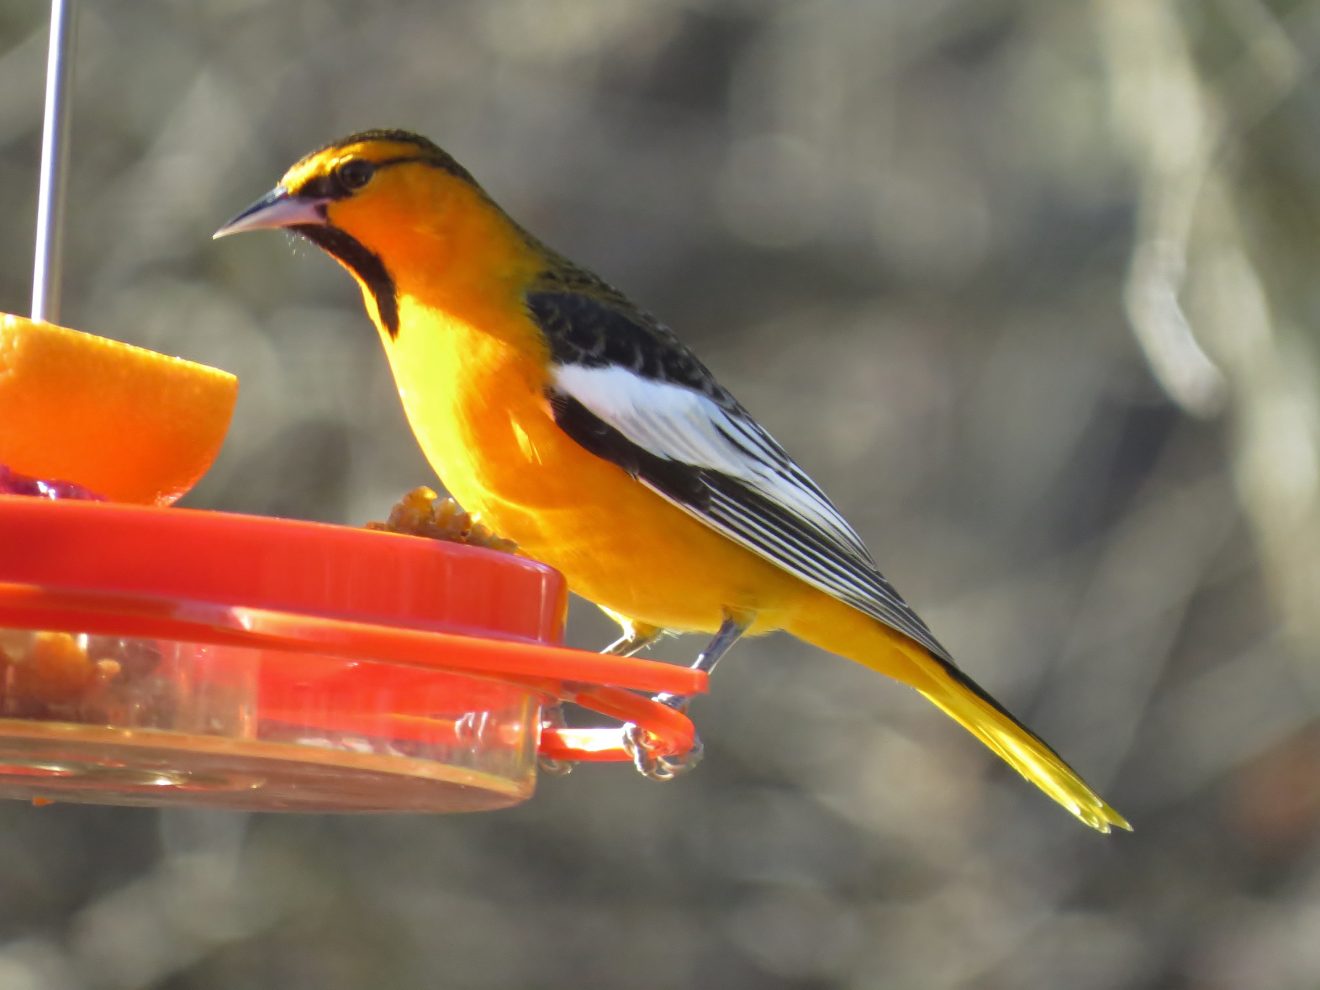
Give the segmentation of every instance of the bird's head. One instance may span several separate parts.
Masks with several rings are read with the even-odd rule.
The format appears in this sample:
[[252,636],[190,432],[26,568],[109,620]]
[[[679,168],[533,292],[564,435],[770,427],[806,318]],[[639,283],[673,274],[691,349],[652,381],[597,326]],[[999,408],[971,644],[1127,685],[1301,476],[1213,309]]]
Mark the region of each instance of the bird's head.
[[[454,270],[497,271],[507,267],[525,236],[484,193],[472,176],[447,153],[427,139],[405,131],[376,130],[355,134],[312,152],[293,165],[270,192],[229,221],[212,236],[217,238],[251,230],[284,228],[306,237],[338,260],[361,283],[369,310],[374,305],[378,324],[393,336],[398,330],[398,294],[462,273]],[[490,267],[487,252],[498,252],[507,262]]]

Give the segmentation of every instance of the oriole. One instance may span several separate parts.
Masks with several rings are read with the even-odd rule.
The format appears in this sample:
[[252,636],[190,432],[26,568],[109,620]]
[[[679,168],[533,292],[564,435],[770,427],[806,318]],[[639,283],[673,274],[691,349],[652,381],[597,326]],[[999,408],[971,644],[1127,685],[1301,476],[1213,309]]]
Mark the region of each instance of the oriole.
[[698,664],[708,669],[739,636],[781,630],[881,672],[916,689],[1083,822],[1103,832],[1129,825],[1052,750],[971,680],[881,573],[861,539],[807,474],[667,328],[602,279],[548,248],[513,221],[453,158],[427,139],[402,131],[361,132],[316,150],[291,166],[274,189],[218,231],[216,237],[254,229],[287,228],[326,250],[354,276],[383,344],[408,418],[426,456],[451,494],[490,527],[563,573],[574,591],[604,608],[625,630],[611,651],[630,655],[664,631],[714,633]]

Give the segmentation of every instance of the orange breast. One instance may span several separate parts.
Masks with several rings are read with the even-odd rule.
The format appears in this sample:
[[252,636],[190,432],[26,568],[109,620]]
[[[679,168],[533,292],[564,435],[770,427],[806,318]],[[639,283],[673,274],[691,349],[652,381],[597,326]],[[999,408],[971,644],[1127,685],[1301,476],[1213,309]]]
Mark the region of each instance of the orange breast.
[[405,297],[401,302],[401,332],[395,340],[384,339],[406,414],[422,449],[451,495],[502,535],[516,541],[524,552],[561,570],[576,593],[630,617],[671,629],[714,631],[726,607],[761,612],[758,628],[779,628],[777,617],[812,589],[735,544],[654,493],[612,463],[587,452],[556,426],[544,395],[545,367],[537,355],[462,321],[421,307]]

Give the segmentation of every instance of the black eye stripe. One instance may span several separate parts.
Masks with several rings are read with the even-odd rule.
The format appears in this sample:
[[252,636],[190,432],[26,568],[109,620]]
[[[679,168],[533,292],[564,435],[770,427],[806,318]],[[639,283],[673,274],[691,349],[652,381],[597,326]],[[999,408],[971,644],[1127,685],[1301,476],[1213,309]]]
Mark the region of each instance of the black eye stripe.
[[456,167],[450,167],[448,163],[432,156],[420,155],[404,155],[372,162],[368,159],[350,159],[337,165],[330,173],[321,175],[307,181],[298,189],[295,195],[335,200],[348,198],[358,191],[359,187],[351,188],[343,183],[339,177],[341,168],[350,161],[361,161],[373,166],[376,172],[388,167],[410,163],[418,163],[439,169],[464,179],[467,175]]
[[297,191],[295,195],[302,197],[321,199],[330,199],[339,198],[347,193],[340,193],[332,175],[321,175],[305,182]]

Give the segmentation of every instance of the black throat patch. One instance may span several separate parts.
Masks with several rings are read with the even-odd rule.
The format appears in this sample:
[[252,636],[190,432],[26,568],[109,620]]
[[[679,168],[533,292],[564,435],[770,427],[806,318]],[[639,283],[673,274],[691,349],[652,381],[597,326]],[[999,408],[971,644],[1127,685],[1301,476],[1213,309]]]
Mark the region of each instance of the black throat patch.
[[300,224],[290,228],[336,258],[353,271],[371,293],[377,308],[381,324],[392,339],[398,337],[399,321],[396,285],[378,255],[370,251],[360,242],[340,229],[330,226],[311,224]]

